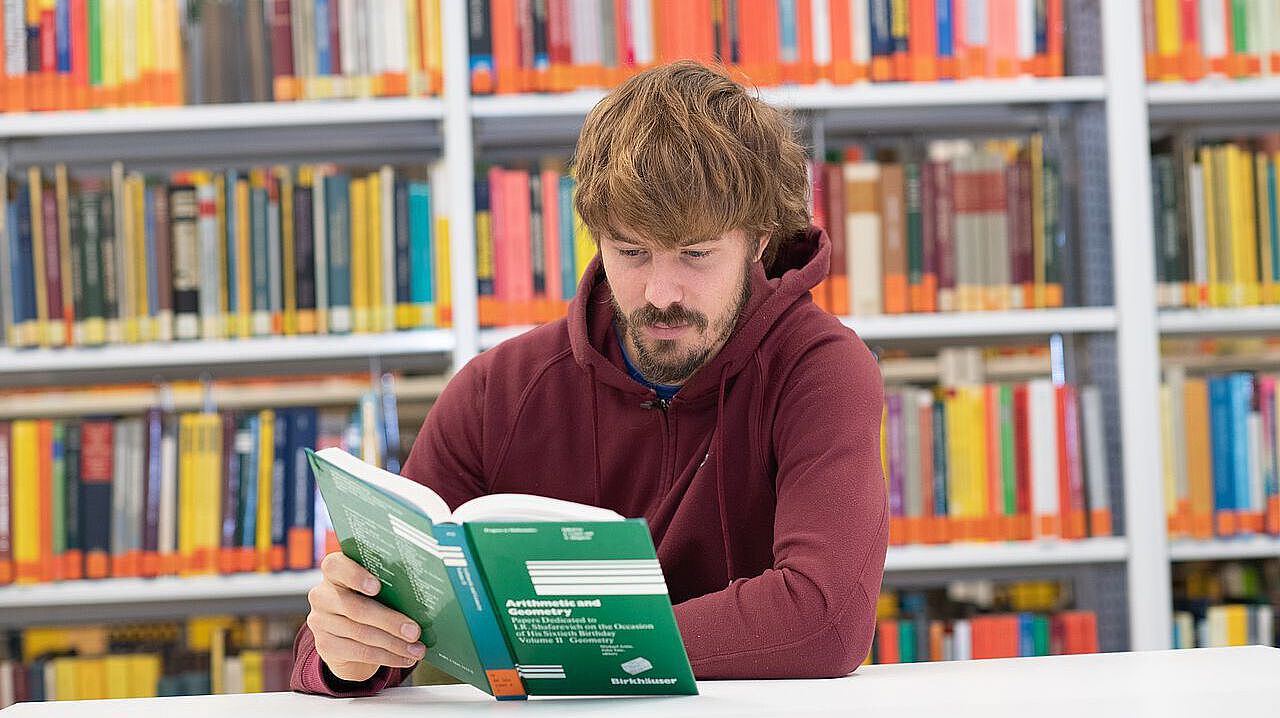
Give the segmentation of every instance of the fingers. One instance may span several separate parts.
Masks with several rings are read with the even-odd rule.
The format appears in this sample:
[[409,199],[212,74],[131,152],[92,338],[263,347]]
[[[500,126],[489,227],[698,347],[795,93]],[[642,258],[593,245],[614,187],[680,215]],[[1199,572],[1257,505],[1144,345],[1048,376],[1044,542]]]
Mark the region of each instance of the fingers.
[[307,594],[312,607],[312,613],[328,613],[345,617],[357,623],[378,629],[391,636],[398,637],[406,641],[417,641],[421,632],[417,623],[403,614],[385,606],[370,597],[356,593],[344,587],[323,581]]
[[353,560],[339,552],[326,554],[320,566],[324,579],[330,582],[369,596],[377,595],[381,586],[377,578]]
[[[411,665],[425,655],[425,647],[419,643],[410,643],[399,637],[391,635],[377,628],[359,623],[340,615],[325,613],[313,613],[308,619],[308,624],[320,643],[319,635],[326,634],[347,639],[366,648],[379,649],[400,659],[397,663],[382,663],[383,665],[406,666]],[[372,662],[361,656],[345,656],[345,660],[364,662]]]
[[331,669],[337,664],[356,663],[377,666],[382,665],[405,668],[413,666],[417,659],[410,659],[380,647],[364,644],[349,638],[322,631],[314,634],[316,649],[320,656]]

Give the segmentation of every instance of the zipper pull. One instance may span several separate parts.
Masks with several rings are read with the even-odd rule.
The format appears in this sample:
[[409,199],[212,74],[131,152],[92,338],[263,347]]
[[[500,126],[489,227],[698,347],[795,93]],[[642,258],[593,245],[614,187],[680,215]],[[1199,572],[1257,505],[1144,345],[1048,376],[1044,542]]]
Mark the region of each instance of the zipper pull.
[[659,398],[658,399],[646,400],[640,404],[641,408],[648,409],[659,409],[665,413],[670,405],[670,400]]

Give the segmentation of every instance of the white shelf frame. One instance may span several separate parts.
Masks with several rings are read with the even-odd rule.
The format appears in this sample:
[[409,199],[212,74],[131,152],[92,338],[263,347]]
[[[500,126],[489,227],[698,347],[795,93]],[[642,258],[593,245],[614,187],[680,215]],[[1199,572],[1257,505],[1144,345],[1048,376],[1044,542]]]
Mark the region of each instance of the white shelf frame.
[[842,317],[841,321],[856,332],[865,341],[920,339],[974,339],[990,337],[1028,336],[1041,336],[1062,333],[1112,332],[1117,326],[1117,311],[1109,307],[1058,308],[1057,309],[913,314]]
[[210,365],[223,366],[285,362],[365,358],[392,355],[448,353],[456,349],[456,334],[447,328],[372,334],[275,336],[238,339],[134,344],[52,349],[20,349],[0,348],[0,374],[97,370],[111,370],[144,367],[154,368]]
[[1261,78],[1238,80],[1231,80],[1220,78],[1212,78],[1195,82],[1161,82],[1148,84],[1146,91],[1148,103],[1156,107],[1179,105],[1205,107],[1224,104],[1269,103],[1280,102],[1280,78]]
[[0,114],[0,140],[40,137],[252,129],[325,125],[369,125],[401,122],[436,121],[443,119],[445,104],[440,98],[383,98],[354,100],[246,103],[155,108],[109,109],[63,112]]
[[[793,110],[834,110],[1042,104],[1061,102],[1102,101],[1106,94],[1106,82],[1102,77],[1065,77],[1061,78],[1025,78],[1005,80],[973,80],[939,83],[923,87],[918,83],[865,83],[850,85],[830,85],[766,87],[759,90],[760,99]],[[478,119],[584,116],[605,94],[605,90],[580,90],[561,94],[523,94],[480,96],[472,99],[472,115]]]
[[890,573],[913,571],[964,570],[990,568],[1109,563],[1123,562],[1129,558],[1128,542],[1122,537],[1101,537],[1070,541],[1039,541],[992,543],[965,543],[930,545],[892,546],[887,553],[885,570]]
[[1163,310],[1158,313],[1157,321],[1161,333],[1166,335],[1187,334],[1209,334],[1239,332],[1263,332],[1280,330],[1280,307],[1260,307]]
[[1176,562],[1189,561],[1251,559],[1262,558],[1280,558],[1280,537],[1266,536],[1249,536],[1226,539],[1218,539],[1206,541],[1188,540],[1174,540],[1169,543],[1169,560]]

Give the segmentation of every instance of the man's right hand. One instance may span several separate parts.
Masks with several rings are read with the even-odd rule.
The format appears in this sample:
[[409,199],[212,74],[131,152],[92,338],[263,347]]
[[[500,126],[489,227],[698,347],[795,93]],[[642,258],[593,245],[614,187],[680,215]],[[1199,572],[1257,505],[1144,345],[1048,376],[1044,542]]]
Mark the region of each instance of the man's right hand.
[[316,651],[332,674],[343,681],[362,682],[372,677],[381,666],[411,667],[425,655],[425,647],[419,642],[420,628],[413,620],[373,599],[381,587],[378,579],[354,561],[339,552],[327,554],[321,563],[322,581],[310,590],[308,597],[311,609],[306,622],[314,635]]

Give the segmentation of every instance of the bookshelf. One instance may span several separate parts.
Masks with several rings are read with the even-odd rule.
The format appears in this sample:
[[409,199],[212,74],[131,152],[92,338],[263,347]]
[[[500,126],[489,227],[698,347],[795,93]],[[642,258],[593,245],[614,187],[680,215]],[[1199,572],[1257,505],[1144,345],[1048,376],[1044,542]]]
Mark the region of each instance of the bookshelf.
[[[1275,80],[1148,87],[1144,79],[1139,3],[1070,0],[1090,14],[1079,32],[1094,46],[1077,50],[1101,62],[1090,75],[1053,79],[762,89],[761,96],[797,111],[802,121],[838,114],[846,130],[848,117],[870,122],[866,127],[985,129],[988,121],[1019,126],[1086,107],[1107,151],[1092,156],[1096,211],[1108,236],[1104,250],[1088,264],[1109,293],[1108,300],[1083,308],[1016,312],[845,318],[865,339],[879,341],[996,339],[1099,334],[1110,356],[1116,412],[1110,421],[1125,536],[1060,544],[924,546],[890,549],[889,571],[971,570],[1044,565],[1117,567],[1123,575],[1116,593],[1107,595],[1128,625],[1128,649],[1168,648],[1171,611],[1169,561],[1242,550],[1274,551],[1274,545],[1243,549],[1244,543],[1168,546],[1159,474],[1160,458],[1157,421],[1160,334],[1273,330],[1280,326],[1280,311],[1158,312],[1156,308],[1148,147],[1152,121],[1213,119],[1227,106],[1274,114],[1280,83]],[[471,97],[468,92],[465,2],[443,2],[445,92],[440,98],[262,104],[0,116],[0,143],[9,168],[32,162],[150,161],[233,150],[227,162],[270,148],[273,155],[322,156],[332,151],[356,153],[399,152],[402,147],[443,157],[451,186],[473,187],[476,160],[499,146],[538,151],[536,127],[546,120],[559,129],[547,139],[567,155],[576,125],[604,92]],[[240,367],[270,365],[280,371],[295,363],[428,354],[449,359],[453,368],[529,327],[478,328],[475,282],[454,283],[453,329],[382,335],[264,339],[142,347],[49,351],[0,350],[0,383],[24,373],[70,377],[85,371],[113,372],[135,367]],[[134,599],[180,602],[207,596],[300,596],[315,575],[305,574],[164,580],[133,586]],[[112,592],[105,583],[0,590],[0,615],[41,600],[64,606],[100,606]],[[474,200],[470,192],[454,192],[449,207],[452,276],[475,277]],[[902,377],[927,377],[930,367],[913,366]],[[1038,371],[1038,365],[1008,368],[1011,373]]]
[[1170,541],[1170,560],[1177,562],[1189,561],[1267,558],[1280,558],[1280,539],[1273,537],[1254,536],[1208,541],[1178,540]]

